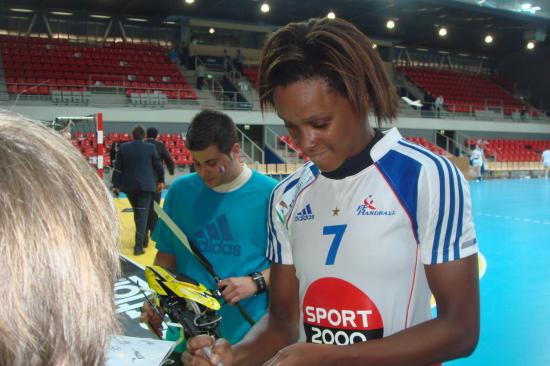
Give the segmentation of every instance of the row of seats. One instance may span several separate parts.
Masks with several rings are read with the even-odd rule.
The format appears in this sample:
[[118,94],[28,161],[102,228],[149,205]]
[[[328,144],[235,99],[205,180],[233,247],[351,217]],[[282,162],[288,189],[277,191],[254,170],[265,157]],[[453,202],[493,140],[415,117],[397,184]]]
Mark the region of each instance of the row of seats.
[[252,162],[247,164],[250,168],[256,170],[261,173],[269,175],[282,176],[294,173],[298,169],[303,166],[303,163],[271,163],[265,164],[256,162]]
[[134,106],[161,106],[161,107],[166,105],[168,101],[167,95],[163,93],[130,93],[130,103]]
[[[451,112],[471,113],[474,111],[481,111],[491,107],[502,108],[505,115],[510,115],[515,111],[519,112],[523,107],[522,102],[510,95],[509,92],[499,85],[484,76],[475,74],[467,74],[458,72],[425,68],[403,67],[399,67],[398,70],[402,71],[410,80],[427,92],[431,93],[434,99],[441,94],[444,98],[444,108]],[[538,111],[533,110],[527,112],[533,115],[539,115]]]
[[91,92],[87,91],[67,91],[51,90],[51,97],[53,104],[60,104],[62,103],[66,105],[73,104],[80,104],[89,105],[91,97]]
[[494,161],[490,161],[485,163],[485,169],[490,172],[499,172],[522,171],[531,171],[544,170],[543,162],[539,161],[508,161],[502,162]]
[[258,74],[259,70],[257,65],[243,65],[243,71],[244,75],[248,78],[252,85],[257,85],[258,79]]
[[[32,48],[33,47],[40,48],[46,45],[48,45],[62,49],[74,47],[74,42],[67,39],[57,38],[45,38],[29,36],[22,36],[0,35],[0,46],[12,46],[15,44],[24,44],[28,47]],[[116,50],[120,48],[124,48],[124,51],[130,49],[137,52],[146,52],[163,51],[166,49],[158,44],[148,43],[139,43],[117,42],[104,42],[95,44],[105,50],[106,49]]]
[[[185,82],[185,77],[181,74],[179,70],[145,69],[132,69],[104,66],[73,66],[75,67],[67,66],[63,67],[61,63],[55,68],[44,69],[35,67],[27,68],[15,68],[11,65],[5,63],[6,76],[17,78],[43,78],[50,79],[54,78],[77,79],[82,79],[91,80],[91,82],[109,80],[146,81],[168,82],[169,81],[180,81]],[[116,77],[105,77],[112,75]]]
[[443,149],[428,141],[423,137],[407,137],[406,139],[411,142],[418,144],[439,155],[448,155],[448,153]]
[[[55,42],[39,39],[30,40],[25,38],[5,37],[0,41],[11,46],[1,49],[10,93],[20,93],[20,84],[44,84],[65,86],[64,90],[78,86],[110,86],[131,88],[156,89],[191,90],[191,88],[178,68],[166,57],[164,49],[156,48],[147,48],[139,49],[134,45],[122,43],[114,44],[107,47],[97,47]],[[47,94],[47,88],[42,88],[30,94]],[[185,99],[188,93],[180,95]]]
[[[157,137],[157,140],[163,141],[173,160],[176,166],[180,166],[189,165],[193,163],[190,151],[186,148],[184,139],[177,133],[171,134],[163,133]],[[96,134],[91,132],[85,133],[78,131],[73,134],[72,141],[73,146],[80,150],[83,155],[88,158],[97,156],[97,141]],[[104,166],[108,167],[111,166],[110,151],[114,143],[121,143],[132,140],[128,133],[109,133],[104,140]]]
[[474,148],[479,143],[483,148],[485,156],[499,162],[533,162],[541,160],[541,155],[544,150],[550,149],[550,141],[542,140],[519,140],[507,139],[509,140],[499,139],[478,140],[471,138],[465,140],[465,145],[470,148]]

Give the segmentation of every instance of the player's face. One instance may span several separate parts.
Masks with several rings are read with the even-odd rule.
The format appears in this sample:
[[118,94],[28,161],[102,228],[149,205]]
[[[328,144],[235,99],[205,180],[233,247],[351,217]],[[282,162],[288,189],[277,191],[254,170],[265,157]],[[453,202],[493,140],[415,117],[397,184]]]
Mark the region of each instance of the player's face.
[[219,151],[216,145],[214,144],[203,150],[197,151],[191,151],[194,165],[197,173],[208,187],[212,188],[228,182],[233,179],[232,174],[234,170],[235,160],[233,156],[235,148],[231,151],[230,156]]
[[329,88],[324,80],[316,78],[307,80],[298,81],[285,87],[279,86],[274,89],[274,104],[279,116],[284,122],[290,135],[302,151],[306,155],[323,171],[329,172],[338,168],[346,159],[355,155],[365,148],[372,137],[373,133],[366,120],[362,119],[353,109],[348,99],[338,92]]

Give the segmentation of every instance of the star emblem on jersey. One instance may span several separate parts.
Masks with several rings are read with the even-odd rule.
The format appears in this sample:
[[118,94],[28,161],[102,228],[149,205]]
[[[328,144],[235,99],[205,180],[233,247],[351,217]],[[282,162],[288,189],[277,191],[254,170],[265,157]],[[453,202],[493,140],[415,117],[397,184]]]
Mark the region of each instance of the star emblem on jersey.
[[336,207],[332,210],[333,216],[338,216],[340,211],[338,208],[339,207]]

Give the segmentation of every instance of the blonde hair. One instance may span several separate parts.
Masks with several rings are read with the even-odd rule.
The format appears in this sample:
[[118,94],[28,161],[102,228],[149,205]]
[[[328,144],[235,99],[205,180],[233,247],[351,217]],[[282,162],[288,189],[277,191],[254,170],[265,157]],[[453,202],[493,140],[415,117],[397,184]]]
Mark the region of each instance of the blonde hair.
[[377,52],[372,46],[372,42],[352,24],[344,20],[323,18],[310,20],[305,22],[290,23],[273,34],[263,48],[259,70],[259,84],[260,104],[263,112],[269,106],[273,106],[273,92],[278,85],[284,87],[298,81],[319,78],[326,81],[329,87],[347,98],[355,111],[364,118],[371,108],[377,118],[377,122],[394,120],[397,115],[399,103],[395,88],[387,75],[384,65]]
[[118,216],[107,189],[96,173],[73,146],[56,133],[21,116],[0,112],[0,277],[2,281],[2,315],[0,319],[0,364],[16,366],[61,365],[104,365],[106,353],[111,336],[119,332],[114,303],[114,283],[120,274],[119,251],[119,229]]

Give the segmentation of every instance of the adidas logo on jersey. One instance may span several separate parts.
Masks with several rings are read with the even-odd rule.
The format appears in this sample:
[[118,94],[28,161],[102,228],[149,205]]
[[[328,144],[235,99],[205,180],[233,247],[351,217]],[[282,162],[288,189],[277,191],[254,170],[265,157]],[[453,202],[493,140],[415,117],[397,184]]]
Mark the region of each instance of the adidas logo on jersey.
[[297,213],[295,219],[296,221],[300,221],[313,220],[315,217],[311,209],[310,204],[307,204],[305,208],[301,211]]

